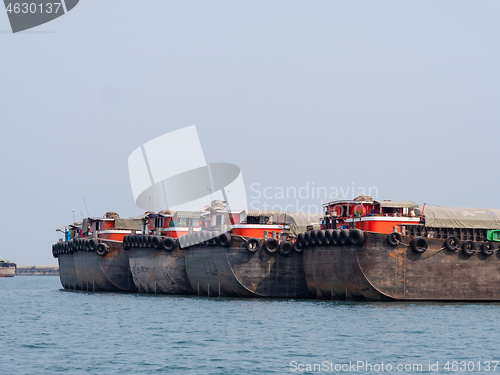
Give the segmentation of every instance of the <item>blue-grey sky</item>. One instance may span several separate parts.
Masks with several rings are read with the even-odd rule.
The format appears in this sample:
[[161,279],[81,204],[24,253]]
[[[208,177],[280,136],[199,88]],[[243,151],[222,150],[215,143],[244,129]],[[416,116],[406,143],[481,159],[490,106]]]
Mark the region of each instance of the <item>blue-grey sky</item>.
[[[1,177],[0,255],[19,264],[55,264],[50,247],[59,237],[55,229],[72,221],[72,209],[85,215],[84,196],[91,216],[101,216],[107,211],[117,211],[123,218],[143,213],[134,204],[127,171],[127,158],[133,150],[149,140],[182,127],[196,124],[207,161],[234,163],[241,168],[251,204],[295,204],[296,198],[281,199],[277,188],[310,186],[341,189],[377,187],[378,198],[453,206],[500,208],[498,169],[500,54],[498,46],[500,3],[493,1],[176,1],[84,0],[67,15],[25,33],[11,34],[6,12],[0,13],[0,75]],[[318,204],[328,199],[314,199],[311,190],[304,204]],[[266,186],[269,199],[255,198]],[[171,155],[164,161],[173,163],[184,155]]]

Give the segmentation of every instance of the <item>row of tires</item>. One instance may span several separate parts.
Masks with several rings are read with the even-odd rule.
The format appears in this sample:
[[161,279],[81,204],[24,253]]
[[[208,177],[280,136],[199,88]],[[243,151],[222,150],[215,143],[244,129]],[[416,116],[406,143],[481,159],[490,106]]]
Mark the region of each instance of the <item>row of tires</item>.
[[[296,239],[295,246],[299,250],[307,247],[322,246],[342,246],[346,245],[361,246],[365,240],[364,233],[358,229],[347,230],[347,229],[331,229],[327,230],[314,230],[299,234]],[[474,254],[477,250],[477,246],[475,242],[471,241],[460,242],[457,237],[452,236],[445,239],[445,246],[450,252],[455,252],[461,249],[463,253],[469,256]],[[415,237],[410,243],[410,247],[417,253],[423,253],[429,248],[428,240],[424,237]],[[397,232],[393,232],[387,235],[387,241],[389,245],[396,246],[400,244],[402,239],[401,233]],[[491,255],[496,251],[492,242],[483,242],[480,247],[480,251],[485,255]]]
[[252,253],[256,253],[262,248],[266,252],[270,254],[274,254],[278,252],[281,255],[286,257],[291,255],[293,251],[301,253],[302,249],[297,248],[295,245],[288,241],[283,241],[279,242],[277,239],[271,238],[264,240],[262,244],[258,239],[254,238],[248,238],[245,243],[244,246],[246,250]]
[[300,233],[297,237],[295,244],[298,249],[303,249],[308,247],[321,246],[341,246],[346,245],[361,246],[365,240],[364,233],[358,229],[346,230],[348,229],[329,229],[327,230],[316,230]]
[[[123,246],[126,251],[132,248],[151,248],[171,252],[178,246],[180,241],[183,248],[200,244],[215,246],[229,247],[232,243],[232,236],[228,233],[222,233],[201,231],[196,233],[186,235],[178,239],[151,235],[133,235],[125,236],[123,242]],[[261,248],[269,254],[279,253],[284,256],[290,256],[293,250],[300,252],[301,250],[297,248],[291,243],[287,241],[278,242],[278,240],[271,238],[262,242],[255,238],[249,238],[243,245],[246,250],[252,253],[258,252]]]
[[108,245],[93,238],[76,238],[67,242],[63,242],[52,245],[52,253],[54,258],[58,258],[59,255],[64,254],[72,254],[78,251],[96,252],[98,255],[103,256],[109,253],[109,247]]
[[[445,239],[444,245],[446,249],[452,252],[456,252],[460,250],[466,255],[470,256],[477,252],[478,246],[475,242],[469,240],[461,242],[457,237],[452,236]],[[415,237],[410,243],[412,250],[418,253],[424,253],[428,248],[429,244],[427,238],[423,237]],[[492,255],[496,251],[493,243],[489,242],[483,242],[479,247],[481,253],[488,256]],[[398,232],[392,232],[389,236],[393,235],[396,233],[399,235],[399,241],[401,240],[401,236]],[[391,243],[390,237],[388,237],[388,242]]]
[[179,245],[184,248],[199,244],[228,247],[231,245],[231,235],[228,233],[202,231],[191,234],[188,234],[176,239],[169,237],[165,237],[153,235],[129,235],[124,237],[123,242],[123,247],[127,250],[131,248],[151,248],[168,251],[172,251]]
[[131,248],[154,248],[171,252],[177,247],[178,243],[176,239],[168,237],[164,237],[151,235],[126,235],[123,240],[123,249],[128,250]]

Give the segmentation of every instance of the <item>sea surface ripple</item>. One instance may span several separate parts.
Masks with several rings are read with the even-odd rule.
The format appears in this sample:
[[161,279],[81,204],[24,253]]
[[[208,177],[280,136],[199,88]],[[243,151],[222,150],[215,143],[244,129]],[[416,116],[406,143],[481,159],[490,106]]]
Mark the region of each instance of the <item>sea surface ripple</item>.
[[[75,292],[63,290],[58,277],[18,277],[0,280],[0,299],[2,308],[0,322],[0,374],[48,374],[65,372],[73,374],[139,374],[164,373],[173,374],[352,373],[352,367],[347,369],[347,364],[360,361],[372,365],[422,364],[422,370],[401,372],[437,373],[428,369],[438,361],[439,373],[485,373],[485,361],[491,361],[490,372],[500,373],[500,365],[493,371],[494,361],[500,361],[497,345],[500,335],[500,304],[428,303],[384,303],[302,300],[252,299],[217,298],[136,294]],[[475,369],[460,370],[460,361],[473,361]],[[354,372],[375,374],[388,372],[366,367]],[[314,371],[313,365],[325,364],[325,360],[331,367],[326,371]],[[446,361],[457,361],[457,370],[445,371]]]

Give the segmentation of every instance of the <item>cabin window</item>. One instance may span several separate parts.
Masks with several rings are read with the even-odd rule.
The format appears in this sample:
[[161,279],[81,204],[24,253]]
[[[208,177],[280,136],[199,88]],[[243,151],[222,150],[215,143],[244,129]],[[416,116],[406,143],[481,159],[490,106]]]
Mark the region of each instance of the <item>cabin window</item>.
[[259,223],[258,218],[259,217],[251,216],[247,216],[246,220],[247,224],[257,224]]
[[341,215],[339,216],[343,217],[347,217],[348,215],[347,211],[348,207],[346,206],[341,206]]
[[96,231],[100,230],[100,222],[98,221],[94,223],[95,225],[95,229]]
[[217,226],[222,224],[222,217],[221,215],[217,215],[216,218],[216,224]]

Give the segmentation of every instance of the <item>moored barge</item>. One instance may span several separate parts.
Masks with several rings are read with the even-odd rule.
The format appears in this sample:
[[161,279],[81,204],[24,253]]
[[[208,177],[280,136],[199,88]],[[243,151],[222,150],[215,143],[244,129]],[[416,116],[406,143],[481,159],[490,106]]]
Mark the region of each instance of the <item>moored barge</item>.
[[[339,201],[326,204],[323,230],[303,233],[298,238],[298,245],[304,249],[304,263],[307,282],[310,292],[317,298],[352,300],[387,301],[500,301],[500,253],[498,247],[500,223],[500,210],[419,206],[411,202],[374,201],[364,197],[356,201]],[[366,225],[379,225],[379,232],[370,231]]]
[[[309,294],[305,278],[301,250],[294,246],[294,236],[290,231],[290,226],[286,219],[280,221],[280,213],[273,211],[248,211],[243,214],[241,223],[230,225],[232,213],[216,212],[211,215],[223,215],[227,217],[221,223],[227,222],[230,228],[215,228],[218,236],[211,239],[214,228],[210,226],[204,228],[197,234],[193,234],[194,240],[192,244],[186,248],[186,267],[188,277],[193,288],[198,295],[215,296],[294,298],[306,298]],[[304,227],[314,222],[319,223],[318,217],[314,218],[307,216],[310,220]],[[212,218],[208,223],[214,223]]]
[[53,246],[53,256],[58,258],[61,283],[65,289],[72,289],[90,291],[136,291],[130,271],[128,252],[123,249],[122,242],[124,236],[141,229],[141,220],[135,219],[121,219],[116,213],[107,213],[104,218],[85,218],[82,223],[77,223],[64,227],[65,238]]
[[158,213],[149,213],[144,216],[143,234],[129,235],[124,238],[124,245],[130,254],[129,261],[134,283],[139,292],[148,293],[173,294],[193,294],[194,292],[187,276],[185,262],[185,250],[178,246],[179,238],[186,235],[200,230],[200,216],[199,212],[182,211],[172,212],[164,210]]

